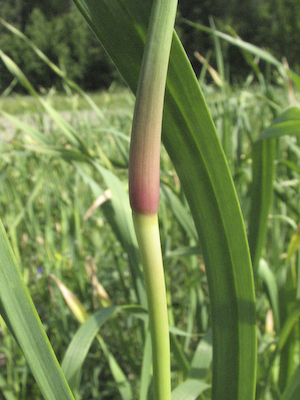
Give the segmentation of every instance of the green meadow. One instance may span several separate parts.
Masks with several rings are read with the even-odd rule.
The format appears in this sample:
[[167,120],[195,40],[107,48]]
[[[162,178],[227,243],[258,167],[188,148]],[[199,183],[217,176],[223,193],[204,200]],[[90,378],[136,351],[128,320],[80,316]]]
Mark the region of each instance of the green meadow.
[[[84,92],[56,66],[48,64],[61,79],[62,89],[39,90],[33,88],[16,64],[2,53],[2,61],[28,94],[20,95],[9,89],[0,98],[0,215],[23,281],[32,298],[43,327],[70,386],[75,399],[136,400],[153,399],[152,387],[151,352],[145,289],[128,199],[128,168],[130,136],[135,97],[125,85],[113,84],[108,90],[97,93]],[[268,52],[262,68],[249,50],[252,65],[245,79],[233,85],[223,71],[228,69],[214,38],[219,61],[215,69],[204,59],[202,71],[197,80],[207,104],[238,200],[251,254],[255,291],[255,319],[252,323],[257,335],[256,364],[256,400],[287,400],[300,397],[299,323],[300,275],[300,217],[299,76],[295,74],[291,77],[280,62],[268,64]],[[206,252],[183,186],[168,154],[168,143],[161,151],[159,222],[167,293],[171,348],[172,400],[211,399],[213,347],[211,306],[218,293],[210,295],[207,275]],[[0,382],[0,398],[7,400],[38,400],[44,398],[20,346],[1,299]],[[97,327],[78,336],[80,327],[85,327],[89,316],[94,316]],[[216,236],[207,239],[216,254],[220,244]],[[235,219],[230,229],[235,232]],[[218,280],[218,268],[213,276]],[[197,170],[197,156],[193,164]]]

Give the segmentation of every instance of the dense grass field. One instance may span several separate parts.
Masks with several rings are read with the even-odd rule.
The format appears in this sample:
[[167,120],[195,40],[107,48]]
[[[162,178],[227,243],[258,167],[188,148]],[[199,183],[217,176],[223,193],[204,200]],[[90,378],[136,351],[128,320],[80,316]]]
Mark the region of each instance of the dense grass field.
[[[110,91],[91,95],[98,108],[98,113],[75,93],[61,94],[51,91],[42,97],[59,114],[46,115],[39,101],[27,96],[12,96],[0,99],[2,112],[0,168],[1,187],[0,212],[24,278],[58,359],[62,360],[68,345],[80,324],[62,294],[62,283],[79,301],[87,314],[109,305],[143,304],[139,269],[132,264],[133,256],[128,247],[120,223],[113,214],[109,199],[112,191],[119,190],[119,195],[126,204],[129,138],[134,102],[134,96],[126,88],[112,87]],[[173,386],[178,385],[183,380],[200,338],[210,330],[210,304],[204,265],[193,224],[177,176],[166,153],[162,149],[160,220],[169,305],[170,323],[179,330],[172,340]],[[276,342],[279,333],[274,313],[274,301],[270,285],[277,294],[277,289],[287,273],[298,294],[297,271],[299,264],[298,245],[288,253],[294,240],[299,242],[299,155],[298,138],[284,137],[277,142],[276,155],[275,197],[269,217],[267,242],[263,252],[266,268],[257,278],[257,326],[259,337],[257,399],[277,399],[280,385],[280,359],[273,360]],[[286,108],[290,102],[287,89],[276,85],[268,87],[268,98],[258,83],[243,87],[219,89],[214,85],[201,83],[221,139],[228,133],[227,155],[246,223],[249,216],[249,198],[252,176],[252,143],[272,121],[277,112]],[[122,371],[133,392],[133,398],[137,398],[141,389],[141,368],[146,355],[143,315],[122,311],[104,325],[100,331],[101,337],[91,347],[86,358],[77,394],[80,399],[118,399],[120,395],[118,388],[118,372]],[[2,320],[1,323],[1,368],[0,381],[1,399],[41,399],[39,392],[24,358]],[[72,148],[72,141],[65,134],[65,129],[80,137],[90,154],[117,179],[118,188],[109,186],[100,170],[86,161],[83,154]],[[298,337],[296,331],[294,336],[295,356],[294,363],[298,363]],[[3,126],[9,122],[12,137],[7,137]],[[207,381],[210,375],[208,366]]]
[[[51,339],[57,356],[60,360],[77,327],[78,323],[63,300],[55,282],[50,276],[55,275],[81,300],[87,312],[92,312],[102,305],[131,303],[134,297],[131,287],[127,258],[101,208],[96,206],[87,219],[86,212],[106,189],[100,174],[88,165],[66,161],[61,157],[55,157],[51,152],[53,145],[65,148],[66,143],[57,125],[42,113],[37,103],[30,97],[17,96],[4,101],[4,110],[14,114],[24,125],[25,131],[11,122],[8,142],[5,130],[1,132],[1,180],[2,184],[1,215],[6,226],[25,280],[29,288],[48,335]],[[53,102],[69,121],[80,134],[89,150],[100,157],[109,169],[116,169],[123,179],[126,174],[126,158],[133,105],[133,96],[126,90],[117,90],[111,93],[101,93],[96,96],[100,106],[101,119],[94,112],[85,113],[86,105],[79,106],[77,96],[49,96],[46,101]],[[128,321],[125,315],[111,322],[102,333],[103,338],[111,340],[111,350],[132,380],[136,379],[141,357],[141,339],[136,333],[135,326],[139,321]],[[15,398],[40,398],[36,392],[26,363],[6,328],[2,325],[2,378],[10,387],[5,389],[14,394]],[[106,359],[96,345],[87,358],[85,373],[88,384],[84,389],[83,398],[110,398],[116,391],[116,386],[111,379]],[[31,136],[30,126],[39,131],[47,141],[47,146],[42,149]],[[110,297],[105,301],[96,294],[101,282]],[[101,360],[95,368],[93,359]],[[100,385],[91,383],[98,380],[100,375]],[[20,104],[20,114],[16,114],[18,104]],[[120,153],[120,149],[124,149],[125,154]],[[126,355],[123,359],[123,348]],[[127,344],[132,342],[132,347]]]
[[[62,80],[60,90],[35,89],[12,60],[0,52],[2,60],[13,76],[12,83],[0,97],[0,214],[24,281],[31,295],[44,328],[76,399],[135,400],[154,400],[152,383],[151,352],[146,296],[142,270],[128,197],[128,168],[130,136],[135,98],[128,88],[113,85],[106,92],[87,94],[39,52],[28,39],[22,38]],[[219,159],[212,157],[216,164],[225,156],[228,165],[229,189],[235,187],[252,257],[256,304],[256,321],[250,321],[256,330],[258,338],[256,400],[290,400],[299,390],[300,366],[299,339],[300,203],[299,92],[299,76],[288,74],[281,64],[259,49],[249,48],[272,63],[261,69],[255,59],[247,58],[252,68],[244,81],[233,84],[224,71],[229,71],[215,42],[218,57],[218,72],[202,57],[203,68],[198,80],[216,128]],[[221,248],[232,250],[236,243],[218,243],[216,238],[234,238],[232,234],[207,238],[208,233],[199,232],[199,224],[189,206],[184,184],[179,178],[163,145],[161,155],[159,221],[167,291],[169,323],[170,327],[173,400],[211,400],[212,366],[212,324],[212,303],[218,301],[218,293],[209,294],[208,265],[204,259],[208,241],[216,244],[209,249],[219,254]],[[41,400],[43,396],[23,355],[4,320],[8,321],[0,301],[1,320],[0,365],[0,398],[7,400]],[[74,358],[70,358],[71,347],[83,327],[88,326],[89,316],[94,316],[98,325],[93,334],[83,335],[77,345]],[[204,173],[213,173],[211,166],[201,168],[204,157],[193,159],[195,172],[200,167]],[[240,273],[245,277],[245,265],[224,276],[239,281]],[[211,215],[219,215],[219,209],[230,210],[231,205],[213,204]],[[14,95],[14,86],[18,80],[28,95]],[[216,181],[207,176],[208,188],[212,186],[212,203],[217,188],[213,185]],[[175,114],[173,127],[184,126],[190,129],[188,118],[185,126]],[[235,232],[234,222],[219,227]],[[177,110],[186,106],[175,96]],[[227,292],[228,297],[239,306],[239,299]],[[176,87],[172,79],[167,89],[170,93]],[[236,320],[241,330],[245,321]],[[209,141],[201,131],[198,137]],[[250,46],[239,42],[244,50]],[[195,121],[194,115],[183,109]],[[202,157],[200,145],[197,154]],[[218,268],[214,277],[218,281]],[[250,277],[252,272],[249,258]]]

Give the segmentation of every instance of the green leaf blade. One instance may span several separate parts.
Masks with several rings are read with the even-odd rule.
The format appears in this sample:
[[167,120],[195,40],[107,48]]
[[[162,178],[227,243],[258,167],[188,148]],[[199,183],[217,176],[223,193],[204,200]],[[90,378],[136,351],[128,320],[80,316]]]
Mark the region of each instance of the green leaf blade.
[[[163,135],[164,143],[182,183],[197,229],[207,271],[212,309],[214,348],[214,375],[217,383],[213,384],[213,398],[224,398],[224,393],[228,398],[253,399],[255,388],[255,302],[252,273],[244,227],[238,202],[231,178],[227,163],[204,100],[192,71],[188,74],[190,66],[186,58],[180,56],[180,44],[174,40],[174,51],[171,56],[169,75],[172,85],[172,99],[167,97],[165,117],[165,128],[169,123],[169,131]],[[184,76],[184,81],[179,86],[180,78]],[[175,98],[178,104],[173,104]],[[178,57],[175,62],[175,53]],[[248,343],[248,349],[244,343]]]
[[61,366],[67,380],[72,388],[75,388],[77,373],[80,371],[89,349],[93,341],[102,325],[115,313],[118,307],[108,307],[100,310],[88,318],[88,319],[78,330],[69,345],[66,352]]
[[253,164],[252,168],[253,172],[251,194],[251,208],[249,218],[248,237],[254,272],[256,273],[263,248],[265,244],[268,226],[267,226],[270,209],[273,198],[273,184],[275,168],[274,169],[275,153],[275,142],[273,138],[265,141],[258,141],[253,144]]
[[296,107],[291,107],[286,110],[277,118],[275,120],[263,133],[258,140],[270,139],[272,138],[279,137],[285,135],[300,135],[300,108]]
[[33,303],[26,287],[23,281],[4,228],[0,221],[0,288],[1,312],[5,320],[12,332],[23,352],[35,378],[45,399],[50,400],[74,400],[73,396],[70,390],[46,335]]

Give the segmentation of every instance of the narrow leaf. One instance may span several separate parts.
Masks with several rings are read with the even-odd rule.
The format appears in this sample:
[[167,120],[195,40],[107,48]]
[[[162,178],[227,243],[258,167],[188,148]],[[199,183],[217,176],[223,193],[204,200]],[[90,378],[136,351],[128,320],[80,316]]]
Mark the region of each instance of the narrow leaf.
[[300,398],[300,364],[296,369],[288,385],[284,391],[282,395],[281,400],[294,400]]
[[277,118],[274,121],[270,126],[270,127],[265,130],[258,140],[261,140],[269,138],[279,137],[285,135],[300,135],[300,108],[296,107],[291,107],[286,110]]
[[104,308],[95,313],[88,318],[85,323],[82,324],[74,336],[67,349],[61,365],[66,378],[72,388],[74,388],[76,383],[77,374],[81,369],[87,354],[93,341],[102,325],[111,317],[114,315],[118,307],[110,307],[108,308]]
[[36,380],[45,399],[50,400],[71,400],[73,397],[58,363],[44,330],[27,288],[23,282],[21,274],[10,245],[4,228],[2,222],[0,222],[0,247],[1,251],[0,260],[0,297],[2,305],[4,309],[3,317],[14,335],[25,356]]
[[210,385],[202,381],[195,379],[187,379],[187,380],[177,387],[172,393],[172,400],[195,400],[206,390],[210,388]]
[[248,237],[254,272],[257,271],[259,261],[262,255],[262,251],[265,245],[268,225],[268,219],[273,197],[273,182],[275,169],[274,165],[275,157],[275,142],[273,138],[266,141],[258,141],[253,144],[252,184],[251,189],[251,208],[249,218]]
[[258,270],[258,275],[266,287],[271,307],[273,312],[275,328],[278,333],[280,330],[280,323],[279,308],[278,289],[275,275],[274,274],[267,263],[264,259],[260,259]]

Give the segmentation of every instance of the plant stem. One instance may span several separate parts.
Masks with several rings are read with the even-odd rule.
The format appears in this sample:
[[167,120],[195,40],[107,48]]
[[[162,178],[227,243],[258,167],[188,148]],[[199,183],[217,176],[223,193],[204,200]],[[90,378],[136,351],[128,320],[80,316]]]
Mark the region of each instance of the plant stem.
[[152,345],[154,391],[156,400],[171,400],[170,363],[170,348],[166,293],[163,267],[157,213],[159,204],[160,162],[160,149],[163,106],[167,72],[177,6],[177,0],[153,0],[138,86],[133,120],[130,152],[129,171],[129,191],[134,223],[142,260],[147,294]]
[[154,0],[151,13],[145,46],[144,54],[139,79],[133,120],[130,152],[129,175],[129,188],[131,205],[133,210],[142,213],[154,213],[158,211],[159,195],[160,147],[163,106],[166,80],[173,30],[177,6],[177,0]]
[[147,215],[133,212],[133,219],[138,241],[141,256],[144,269],[145,284],[147,293],[151,336],[152,340],[153,366],[154,391],[156,400],[171,400],[170,367],[170,354],[169,331],[167,307],[165,283],[162,258],[157,214],[151,214]]

